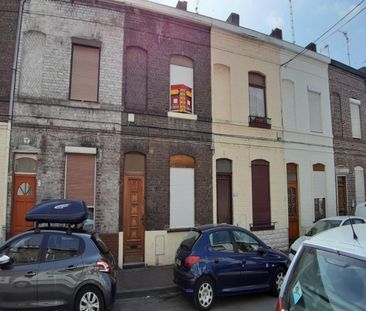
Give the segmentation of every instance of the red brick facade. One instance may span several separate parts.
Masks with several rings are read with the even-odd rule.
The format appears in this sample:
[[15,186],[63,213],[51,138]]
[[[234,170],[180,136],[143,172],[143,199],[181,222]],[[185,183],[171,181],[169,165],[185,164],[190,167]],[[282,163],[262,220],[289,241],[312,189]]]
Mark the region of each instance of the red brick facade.
[[[333,60],[329,68],[329,74],[330,94],[332,118],[332,123],[334,139],[335,165],[337,175],[345,175],[347,179],[347,209],[350,214],[354,214],[354,206],[356,201],[355,194],[355,185],[354,168],[358,166],[362,167],[366,173],[366,88],[365,86],[366,74]],[[350,109],[350,97],[361,101],[360,110],[361,134],[361,139],[352,137],[352,129]],[[347,168],[349,173],[347,174]]]

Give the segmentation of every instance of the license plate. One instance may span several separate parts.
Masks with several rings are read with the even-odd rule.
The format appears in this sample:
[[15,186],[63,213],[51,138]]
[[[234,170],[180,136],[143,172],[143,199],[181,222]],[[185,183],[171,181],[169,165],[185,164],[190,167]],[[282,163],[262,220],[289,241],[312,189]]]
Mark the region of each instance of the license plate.
[[177,266],[181,266],[181,260],[177,258],[176,258],[175,262]]

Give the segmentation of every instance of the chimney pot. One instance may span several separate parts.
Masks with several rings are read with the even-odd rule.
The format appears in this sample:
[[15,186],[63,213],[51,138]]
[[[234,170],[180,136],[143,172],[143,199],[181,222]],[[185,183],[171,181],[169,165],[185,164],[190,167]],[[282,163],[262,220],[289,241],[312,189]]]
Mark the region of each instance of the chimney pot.
[[312,42],[308,44],[305,48],[312,51],[317,52],[317,47],[315,43]]
[[232,12],[227,19],[226,22],[236,26],[239,26],[240,17],[239,14],[235,13]]
[[276,28],[274,29],[273,29],[270,35],[272,37],[282,40],[282,30],[280,28]]
[[185,11],[187,11],[187,1],[178,1],[176,7],[178,9]]

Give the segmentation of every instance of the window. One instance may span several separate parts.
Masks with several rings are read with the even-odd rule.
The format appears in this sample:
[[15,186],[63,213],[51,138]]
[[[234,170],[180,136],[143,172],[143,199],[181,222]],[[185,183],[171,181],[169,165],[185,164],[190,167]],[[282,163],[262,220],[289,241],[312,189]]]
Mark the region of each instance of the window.
[[252,180],[252,204],[253,220],[253,224],[251,224],[251,230],[263,230],[274,229],[271,223],[270,189],[269,166],[269,162],[262,160],[255,160],[251,162]]
[[325,166],[322,164],[314,164],[313,167],[313,181],[314,203],[314,209],[315,221],[319,221],[318,220],[326,217],[326,183]]
[[171,58],[170,67],[170,112],[177,113],[194,114],[194,101],[193,68],[193,61],[187,57],[179,56],[174,56]]
[[250,112],[249,119],[249,126],[265,128],[271,128],[271,120],[267,117],[266,104],[266,95],[265,76],[258,73],[253,72],[249,72],[249,108]]
[[234,251],[233,243],[231,237],[230,232],[226,230],[225,230],[214,232],[209,235],[210,246],[210,250],[212,251],[225,252],[233,253]]
[[350,101],[351,125],[352,123],[352,137],[355,138],[361,138],[361,132],[360,113],[360,106],[361,102],[358,100],[351,98]]
[[4,249],[1,251],[0,255],[6,255],[13,259],[14,261],[13,265],[32,264],[38,262],[42,243],[43,235],[39,234],[31,234],[14,241]]
[[[89,46],[73,43],[72,48],[72,64],[71,71],[70,94],[70,99],[74,100],[94,102],[98,102],[99,69],[100,55],[100,44],[99,42],[84,40],[86,45],[87,43],[93,44],[95,46]],[[73,41],[81,42],[82,40],[74,40]]]
[[85,152],[90,149],[93,154],[71,153],[74,152],[83,152],[84,148],[72,147],[67,147],[66,152],[70,151],[71,152],[66,154],[65,198],[70,199],[83,200],[87,204],[89,212],[89,220],[85,221],[88,227],[93,227],[95,215],[94,216],[95,202],[95,185],[96,163],[96,148],[85,148]]
[[176,155],[171,157],[170,162],[170,228],[181,228],[194,226],[194,191],[195,187],[194,180],[194,160],[192,157],[181,155]]
[[355,186],[356,204],[360,203],[365,201],[365,194],[364,175],[364,171],[362,167],[358,166],[354,168]]
[[246,233],[241,231],[233,231],[234,239],[238,247],[238,249],[239,253],[250,252],[257,252],[260,246],[257,240],[256,241],[253,237]]
[[79,255],[80,251],[80,239],[76,237],[71,235],[62,234],[50,234],[48,239],[46,257],[46,261],[55,261],[59,260],[68,259]]
[[310,131],[313,132],[323,133],[322,123],[321,102],[321,97],[320,93],[308,90],[309,111],[310,127]]

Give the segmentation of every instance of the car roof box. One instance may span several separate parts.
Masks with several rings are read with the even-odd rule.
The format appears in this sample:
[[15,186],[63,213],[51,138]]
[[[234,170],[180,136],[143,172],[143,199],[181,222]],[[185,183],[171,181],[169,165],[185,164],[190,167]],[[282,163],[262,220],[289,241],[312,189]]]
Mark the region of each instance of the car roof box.
[[88,212],[87,207],[84,201],[68,200],[62,199],[57,200],[51,200],[42,202],[36,205],[31,209],[28,212],[25,217],[27,221],[31,221],[41,223],[55,223],[74,224],[78,224],[83,222],[88,216]]

